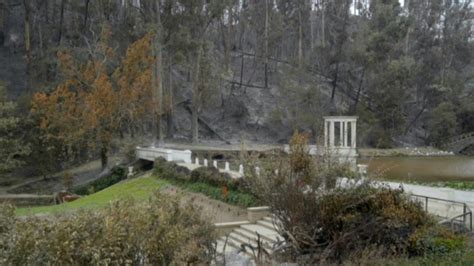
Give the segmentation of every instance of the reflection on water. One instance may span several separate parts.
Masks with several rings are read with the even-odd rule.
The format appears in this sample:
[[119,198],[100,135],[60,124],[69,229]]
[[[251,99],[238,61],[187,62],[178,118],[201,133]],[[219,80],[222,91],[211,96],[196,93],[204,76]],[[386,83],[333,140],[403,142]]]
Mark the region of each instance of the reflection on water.
[[370,174],[380,175],[380,178],[388,180],[403,180],[430,181],[474,181],[474,157],[470,156],[440,156],[438,157],[387,157],[365,158],[360,158],[357,163],[367,164],[369,165],[368,170]]

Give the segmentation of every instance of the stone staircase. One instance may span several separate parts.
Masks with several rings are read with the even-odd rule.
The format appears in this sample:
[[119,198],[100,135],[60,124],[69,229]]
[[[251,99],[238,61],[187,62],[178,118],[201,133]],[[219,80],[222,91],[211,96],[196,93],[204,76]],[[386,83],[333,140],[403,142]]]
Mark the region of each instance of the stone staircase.
[[[233,230],[228,234],[219,238],[217,242],[217,253],[223,255],[227,256],[227,254],[237,253],[243,256],[246,256],[251,258],[255,255],[249,245],[257,252],[258,246],[257,241],[260,235],[261,246],[267,253],[271,254],[275,244],[283,239],[277,232],[275,228],[271,217],[264,217],[264,218],[255,222],[256,223],[243,224]],[[245,249],[241,248],[245,245]]]

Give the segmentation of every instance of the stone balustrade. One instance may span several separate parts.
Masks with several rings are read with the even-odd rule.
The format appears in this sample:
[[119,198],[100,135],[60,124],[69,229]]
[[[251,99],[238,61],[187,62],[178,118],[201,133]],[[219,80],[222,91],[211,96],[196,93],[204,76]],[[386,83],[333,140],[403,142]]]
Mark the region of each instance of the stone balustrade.
[[159,158],[163,158],[168,161],[178,162],[191,163],[191,154],[192,154],[190,150],[181,150],[169,149],[153,147],[136,147],[136,158],[149,161],[154,161]]
[[[245,168],[243,164],[239,164],[238,167],[238,171],[232,171],[230,165],[231,164],[227,161],[224,162],[224,169],[220,169],[218,166],[218,161],[213,159],[212,163],[212,167],[216,168],[221,171],[231,173],[235,177],[242,178],[245,174]],[[194,165],[199,166],[209,167],[209,163],[208,159],[201,159],[197,157],[194,160]],[[256,166],[254,170],[257,175],[260,175],[261,171],[260,167]]]

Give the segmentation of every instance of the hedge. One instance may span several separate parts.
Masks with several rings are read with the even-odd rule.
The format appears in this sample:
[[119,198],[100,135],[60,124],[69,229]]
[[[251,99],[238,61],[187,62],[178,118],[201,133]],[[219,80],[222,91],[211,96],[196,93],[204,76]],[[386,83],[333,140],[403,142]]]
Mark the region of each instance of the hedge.
[[120,166],[113,167],[110,174],[98,179],[91,182],[87,184],[74,189],[74,193],[78,194],[79,195],[88,195],[104,189],[113,185],[127,178],[125,168]]
[[219,170],[213,167],[200,167],[191,171],[185,167],[179,166],[172,162],[168,162],[163,159],[158,159],[155,163],[155,167],[154,174],[159,177],[169,180],[173,184],[184,188],[190,191],[204,194],[209,197],[218,200],[231,204],[247,207],[255,206],[257,202],[256,196],[252,195],[244,178],[235,179],[226,173],[220,173]]

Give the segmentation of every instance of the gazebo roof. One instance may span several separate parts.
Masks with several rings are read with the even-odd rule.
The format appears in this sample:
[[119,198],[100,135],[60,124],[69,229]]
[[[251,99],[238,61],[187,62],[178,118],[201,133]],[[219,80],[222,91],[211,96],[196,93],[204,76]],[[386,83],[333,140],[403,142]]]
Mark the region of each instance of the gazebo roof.
[[325,116],[323,117],[325,121],[357,121],[358,117],[359,116]]

